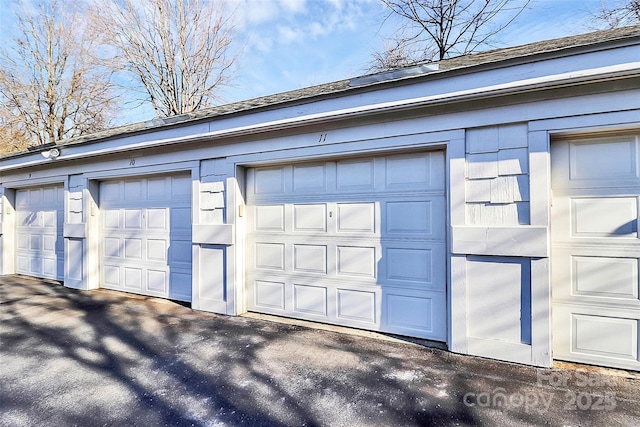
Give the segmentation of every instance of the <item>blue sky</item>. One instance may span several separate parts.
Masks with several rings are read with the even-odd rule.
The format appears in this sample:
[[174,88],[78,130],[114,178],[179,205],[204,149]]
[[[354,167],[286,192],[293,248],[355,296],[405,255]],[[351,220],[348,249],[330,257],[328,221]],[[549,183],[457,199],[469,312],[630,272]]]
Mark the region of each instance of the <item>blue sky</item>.
[[[225,100],[234,101],[352,77],[365,73],[372,51],[381,48],[385,36],[390,35],[391,27],[381,25],[387,11],[377,0],[237,0],[241,35],[245,43],[244,56],[236,82],[237,86],[225,91]],[[529,7],[512,26],[502,33],[500,46],[511,46],[589,31],[589,10],[596,10],[602,0],[533,0]]]
[[[236,8],[238,41],[243,47],[243,54],[234,81],[234,87],[226,88],[222,94],[223,102],[232,102],[295,89],[361,75],[366,72],[373,51],[381,48],[384,38],[391,34],[392,26],[381,24],[388,12],[378,0],[229,0]],[[532,0],[530,6],[511,27],[501,34],[500,42],[496,47],[516,45],[590,31],[589,11],[597,10],[602,1],[610,3],[620,0]],[[10,34],[12,0],[0,0],[0,42]],[[126,119],[120,119],[119,124],[150,119],[154,113],[148,108],[140,108],[127,112]]]

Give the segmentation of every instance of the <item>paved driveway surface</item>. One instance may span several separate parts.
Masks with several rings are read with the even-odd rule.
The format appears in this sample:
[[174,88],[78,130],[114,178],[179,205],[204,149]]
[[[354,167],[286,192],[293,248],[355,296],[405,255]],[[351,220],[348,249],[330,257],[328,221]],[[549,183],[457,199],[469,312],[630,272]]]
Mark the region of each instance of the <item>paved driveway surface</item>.
[[636,374],[571,365],[545,370],[459,355],[405,341],[354,335],[244,317],[229,317],[194,311],[173,302],[104,291],[83,292],[68,289],[56,283],[17,276],[0,277],[0,426],[149,426],[272,425],[276,426],[485,425],[574,425],[640,426],[640,377]]

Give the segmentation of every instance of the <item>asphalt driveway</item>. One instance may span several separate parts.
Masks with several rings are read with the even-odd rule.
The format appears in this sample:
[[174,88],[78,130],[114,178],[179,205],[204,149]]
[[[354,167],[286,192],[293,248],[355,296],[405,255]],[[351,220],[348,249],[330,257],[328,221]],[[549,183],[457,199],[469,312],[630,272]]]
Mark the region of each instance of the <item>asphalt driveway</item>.
[[82,292],[68,289],[56,283],[17,276],[0,277],[0,425],[5,426],[161,426],[272,425],[276,426],[489,425],[575,425],[640,426],[640,375],[632,373],[566,364],[551,370],[534,368],[459,355],[407,341],[368,333],[357,335],[245,317],[229,317],[194,311],[174,302],[105,291]]

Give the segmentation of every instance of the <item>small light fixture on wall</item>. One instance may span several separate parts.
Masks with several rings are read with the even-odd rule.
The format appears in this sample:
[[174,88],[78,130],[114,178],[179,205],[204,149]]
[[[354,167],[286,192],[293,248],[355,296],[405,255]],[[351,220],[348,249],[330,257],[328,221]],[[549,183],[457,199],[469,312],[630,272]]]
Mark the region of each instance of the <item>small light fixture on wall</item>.
[[45,159],[55,160],[56,159],[60,156],[60,152],[58,148],[53,148],[51,149],[46,151],[42,151],[41,154]]

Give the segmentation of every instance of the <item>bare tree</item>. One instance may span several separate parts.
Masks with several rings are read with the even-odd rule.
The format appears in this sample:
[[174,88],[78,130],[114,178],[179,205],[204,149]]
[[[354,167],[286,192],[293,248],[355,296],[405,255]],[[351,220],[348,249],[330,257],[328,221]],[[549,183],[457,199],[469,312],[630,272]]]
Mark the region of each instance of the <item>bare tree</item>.
[[414,63],[420,60],[416,58],[432,58],[435,52],[431,52],[410,46],[401,39],[394,40],[386,40],[382,51],[374,51],[372,54],[372,59],[369,70],[371,72],[381,72],[390,70],[394,70],[410,66]]
[[[19,121],[17,117],[10,111],[6,108],[0,108],[0,155],[4,155],[9,153],[23,151],[29,147],[29,139]],[[2,71],[0,71],[0,79],[2,75]]]
[[432,60],[441,60],[453,54],[466,54],[474,52],[488,45],[497,34],[513,22],[529,4],[530,0],[381,0],[390,10],[387,20],[394,16],[402,21],[393,41],[393,49],[374,54],[371,70],[377,71],[398,68],[408,63]]
[[640,24],[640,0],[619,0],[617,1],[602,1],[598,10],[594,13],[592,15],[599,28],[603,26],[608,29],[637,24]]
[[186,113],[211,105],[217,99],[218,91],[230,83],[231,70],[237,59],[231,48],[235,30],[232,20],[224,1],[192,0],[96,0],[94,24],[105,45],[111,48],[111,64],[115,69],[133,76],[142,100],[150,102],[159,118]]
[[76,11],[81,6],[74,2],[42,1],[38,7],[28,8],[28,3],[15,7],[17,32],[6,48],[0,48],[0,101],[4,106],[2,127],[5,135],[22,136],[29,139],[31,145],[44,144],[95,131],[106,127],[114,111],[114,99],[108,74],[93,63],[90,54],[93,48],[92,41],[83,39],[83,24]]

